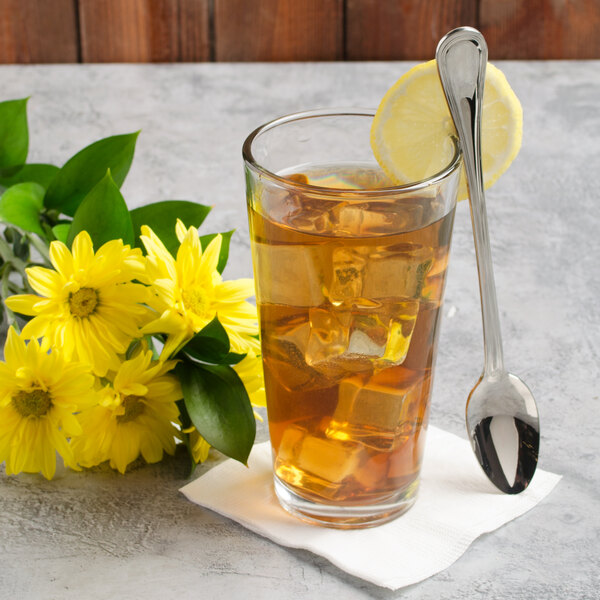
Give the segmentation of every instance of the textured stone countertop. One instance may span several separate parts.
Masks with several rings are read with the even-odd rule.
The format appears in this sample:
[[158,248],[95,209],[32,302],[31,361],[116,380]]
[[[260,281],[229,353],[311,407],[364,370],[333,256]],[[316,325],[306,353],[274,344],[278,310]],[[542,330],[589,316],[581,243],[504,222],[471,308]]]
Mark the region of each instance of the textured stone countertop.
[[[600,598],[600,437],[598,433],[600,366],[600,183],[600,61],[579,62],[507,62],[500,65],[524,104],[524,145],[514,164],[488,194],[488,209],[507,367],[527,381],[536,398],[541,412],[541,468],[565,475],[555,490],[531,512],[476,541],[452,567],[419,584],[394,592],[355,579],[310,552],[283,548],[222,517],[188,502],[177,490],[188,481],[183,453],[152,466],[138,465],[125,477],[101,467],[81,474],[62,469],[50,483],[37,475],[6,476],[0,466],[0,598],[20,599],[313,598],[445,599],[468,598],[555,599]],[[0,66],[1,99],[30,96],[31,160],[60,164],[78,149],[104,136],[142,129],[133,166],[122,191],[131,207],[167,198],[188,199],[216,206],[201,231],[224,231],[237,227],[226,277],[250,276],[251,270],[241,157],[241,143],[252,129],[273,117],[308,108],[339,106],[376,106],[386,89],[412,65],[405,63],[222,64],[172,65]],[[468,204],[458,205],[431,415],[431,423],[465,437],[463,420],[465,401],[482,367],[482,341],[478,290]],[[211,467],[220,459],[214,455],[196,474]]]

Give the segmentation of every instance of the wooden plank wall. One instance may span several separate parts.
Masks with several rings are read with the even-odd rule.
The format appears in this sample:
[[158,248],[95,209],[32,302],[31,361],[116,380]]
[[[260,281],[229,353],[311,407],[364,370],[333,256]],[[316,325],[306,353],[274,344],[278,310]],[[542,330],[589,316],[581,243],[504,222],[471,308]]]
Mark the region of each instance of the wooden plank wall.
[[440,37],[454,26],[465,25],[477,26],[487,38],[491,59],[584,59],[600,57],[600,0],[0,0],[0,63],[244,61],[343,60],[421,60],[431,58]]

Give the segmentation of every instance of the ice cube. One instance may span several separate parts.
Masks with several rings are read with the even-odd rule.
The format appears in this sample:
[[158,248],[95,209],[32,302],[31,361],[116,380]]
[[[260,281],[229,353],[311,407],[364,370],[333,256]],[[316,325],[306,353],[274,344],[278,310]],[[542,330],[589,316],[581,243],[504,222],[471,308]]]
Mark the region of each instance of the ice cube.
[[287,189],[273,185],[265,185],[259,180],[255,185],[254,191],[249,198],[250,205],[257,213],[268,216],[269,221],[277,223],[285,223],[288,216],[297,213],[302,209],[301,198],[298,194],[291,192]]
[[292,319],[285,324],[279,323],[272,334],[263,338],[264,350],[265,378],[274,377],[280,385],[290,392],[305,391],[332,386],[336,382],[331,382],[305,362],[305,355],[310,333],[310,325],[308,321],[300,319]]
[[285,429],[278,449],[277,450],[276,455],[277,461],[285,463],[294,461],[302,439],[309,433],[306,429],[297,425],[291,425]]
[[371,369],[380,369],[395,365],[402,364],[407,355],[414,330],[420,306],[418,301],[412,300],[380,303],[364,298],[357,298],[350,302],[346,302],[338,306],[325,305],[309,310],[310,320],[310,329],[306,354],[307,363],[319,371],[327,374],[360,372]]
[[352,307],[350,325],[350,343],[347,351],[350,356],[359,355],[370,358],[373,362],[374,367],[380,369],[388,366],[401,364],[406,357],[414,330],[420,307],[419,302],[414,300],[398,301],[394,300],[378,303],[364,299],[357,299],[357,303]]
[[420,203],[384,200],[378,202],[372,201],[368,203],[358,202],[348,202],[340,203],[331,210],[329,219],[334,226],[337,233],[353,236],[363,236],[371,234],[393,234],[403,231],[410,231],[422,227],[423,217],[423,207]]
[[361,461],[361,455],[363,451],[359,445],[331,439],[310,433],[305,429],[296,425],[291,425],[284,433],[278,450],[275,462],[275,471],[278,477],[289,484],[303,487],[325,497],[333,499],[341,492],[343,481],[355,473]]
[[381,247],[374,250],[369,256],[364,272],[363,296],[374,299],[403,297],[417,299],[421,296],[427,274],[433,264],[434,252],[431,247],[414,244],[399,244],[392,247]]
[[431,302],[436,302],[441,303],[443,294],[445,279],[449,256],[447,247],[437,248],[432,268],[427,273],[423,287],[421,291],[421,296]]
[[375,449],[388,451],[393,449],[405,433],[407,424],[412,430],[412,407],[414,400],[414,392],[421,391],[421,378],[415,373],[397,366],[370,376],[364,374],[347,378],[340,383],[339,390],[338,403],[332,419],[325,433],[330,438],[340,440],[355,440]]
[[[258,183],[254,192],[250,198],[252,208],[263,215],[267,215],[270,221],[290,226],[295,229],[310,232],[320,230],[329,223],[328,206],[289,187],[273,185],[265,185]],[[295,173],[286,178],[295,183],[305,184],[309,183],[308,177],[301,173]]]
[[352,236],[358,236],[367,232],[373,227],[381,229],[386,227],[389,223],[389,217],[383,212],[380,213],[372,212],[369,204],[359,203],[341,203],[331,210],[330,219],[336,225],[336,233]]
[[390,485],[390,481],[388,477],[388,469],[389,453],[385,452],[376,453],[363,463],[360,468],[356,470],[354,477],[363,489],[364,495],[371,491],[378,495],[385,491]]
[[331,233],[333,229],[330,219],[330,212],[328,203],[319,198],[297,195],[297,208],[284,219],[284,222],[294,229],[308,233],[321,233],[326,232]]
[[351,248],[342,247],[333,249],[332,258],[332,279],[329,292],[329,300],[334,304],[339,304],[347,300],[362,296],[363,278],[363,273],[367,261],[365,248]]
[[399,365],[403,363],[407,355],[419,312],[419,301],[402,301],[393,303],[393,308],[391,312],[385,348],[380,360],[377,366],[388,364]]
[[321,375],[312,369],[307,367],[298,361],[293,362],[287,358],[283,360],[269,356],[264,358],[265,366],[265,378],[274,377],[280,385],[290,392],[305,391],[323,386],[319,381]]
[[322,257],[311,249],[297,245],[271,245],[256,241],[254,245],[254,257],[256,269],[259,274],[257,296],[261,303],[295,306],[307,306],[318,305],[324,301]]
[[388,477],[393,480],[403,480],[403,485],[410,483],[417,476],[420,469],[424,453],[426,433],[426,426],[424,423],[421,427],[412,428],[408,434],[399,440],[394,452],[391,457],[389,466]]
[[347,351],[349,335],[350,311],[346,309],[336,309],[331,305],[328,309],[323,307],[313,308],[309,310],[310,331],[306,353],[306,360],[309,365],[317,367],[323,363],[329,362],[341,356]]
[[362,329],[356,328],[353,327],[348,346],[348,354],[350,355],[367,356],[378,357],[383,354],[385,347],[375,341],[367,332]]

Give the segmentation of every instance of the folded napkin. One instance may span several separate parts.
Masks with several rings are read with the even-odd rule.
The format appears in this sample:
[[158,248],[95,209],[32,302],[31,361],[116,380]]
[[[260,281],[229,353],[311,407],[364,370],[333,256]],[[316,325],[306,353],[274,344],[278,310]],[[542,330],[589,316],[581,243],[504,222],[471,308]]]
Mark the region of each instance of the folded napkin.
[[478,536],[497,528],[531,509],[547,495],[560,480],[560,476],[538,469],[532,482],[524,492],[513,496],[502,494],[488,481],[478,465],[468,442],[452,434],[429,426],[420,488],[416,503],[409,511],[395,520],[377,527],[359,530],[339,530],[308,524],[290,515],[280,507],[273,489],[271,452],[269,442],[256,445],[252,451],[248,468],[232,460],[227,460],[180,490],[191,501],[237,521],[249,529],[284,546],[307,549],[326,558],[344,571],[380,586],[396,589],[421,581],[445,569],[458,559]]

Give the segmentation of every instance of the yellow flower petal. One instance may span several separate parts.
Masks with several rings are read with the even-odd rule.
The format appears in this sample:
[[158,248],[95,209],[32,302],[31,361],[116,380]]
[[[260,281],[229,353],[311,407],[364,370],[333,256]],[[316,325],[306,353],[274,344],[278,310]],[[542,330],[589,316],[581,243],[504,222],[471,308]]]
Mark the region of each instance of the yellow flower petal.
[[17,313],[25,315],[32,315],[36,314],[35,305],[39,302],[40,298],[37,296],[29,294],[23,295],[13,295],[6,299],[5,304],[11,310]]
[[83,270],[88,268],[94,257],[94,251],[92,241],[87,231],[83,230],[76,235],[72,245],[72,251],[73,269],[76,273],[79,269]]
[[26,269],[26,271],[29,283],[36,292],[42,296],[47,297],[62,295],[61,276],[55,271],[42,267],[32,267]]
[[26,347],[24,342],[14,328],[11,326],[8,331],[4,349],[5,360],[10,367],[14,369],[19,368],[27,362],[26,357]]
[[139,237],[144,245],[149,256],[155,257],[157,261],[157,268],[163,271],[163,276],[173,278],[176,276],[175,267],[175,261],[173,257],[167,250],[162,242],[150,228],[146,226],[142,226],[141,230],[143,234]]
[[[199,270],[197,276],[200,278],[216,278],[220,281],[221,278],[216,269],[217,269],[222,240],[222,236],[218,233],[209,244],[202,254],[202,259],[200,262]],[[198,236],[196,231],[196,240]]]
[[174,402],[182,398],[182,391],[178,380],[174,377],[170,378],[158,379],[148,384],[147,389],[147,398],[154,399],[159,402]]
[[254,280],[250,278],[243,279],[224,281],[215,287],[215,296],[219,302],[228,303],[235,303],[240,302],[254,295]]
[[176,235],[180,243],[182,242],[186,235],[187,231],[187,230],[183,222],[178,218],[176,222],[176,226],[175,231],[176,231]]
[[47,319],[38,317],[31,320],[23,327],[22,333],[25,339],[33,339],[42,337],[46,335],[48,331],[51,326]]
[[59,241],[53,241],[50,245],[49,254],[50,260],[53,266],[61,275],[64,279],[69,279],[73,273],[73,262],[71,253],[65,244]]
[[190,441],[192,453],[193,458],[196,463],[201,463],[205,461],[208,456],[211,445],[196,431],[193,431],[190,435]]

